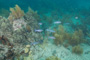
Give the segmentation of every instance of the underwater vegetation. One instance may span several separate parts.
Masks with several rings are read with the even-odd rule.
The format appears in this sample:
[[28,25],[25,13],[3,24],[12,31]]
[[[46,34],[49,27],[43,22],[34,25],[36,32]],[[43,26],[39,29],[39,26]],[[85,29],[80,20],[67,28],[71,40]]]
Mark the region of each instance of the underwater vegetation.
[[10,14],[8,18],[9,20],[18,19],[22,17],[23,15],[24,17],[24,11],[22,10],[21,9],[17,4],[14,8],[10,8],[11,13]]
[[[55,9],[54,11],[52,7],[49,12],[48,9],[42,8],[40,8],[41,10],[39,12],[40,15],[38,15],[38,11],[34,11],[34,10],[30,8],[32,7],[28,7],[28,11],[26,13],[25,10],[21,9],[21,4],[20,6],[16,4],[14,7],[10,7],[9,11],[4,9],[1,9],[0,12],[2,16],[0,16],[0,60],[37,60],[41,59],[40,60],[44,58],[44,60],[65,60],[66,56],[73,55],[77,56],[77,55],[79,56],[83,54],[85,49],[83,48],[82,48],[84,44],[86,44],[90,46],[90,20],[90,11],[89,13],[90,8],[87,12],[87,10],[82,10],[78,11],[76,7],[76,11],[75,12],[73,8],[71,9],[66,8],[64,9],[60,8],[60,7],[58,8],[53,5]],[[43,0],[42,6],[44,7],[44,3],[45,4],[47,5],[47,8],[49,8],[48,5],[45,1],[49,2],[49,0]],[[90,53],[89,49],[85,54],[89,54]],[[35,6],[35,10],[36,9],[39,7]],[[58,3],[59,2],[55,0],[55,2],[56,2]],[[69,10],[68,12],[66,11],[67,9]],[[63,6],[65,6],[64,4]],[[60,49],[61,47],[61,51]],[[49,54],[50,52],[50,56]],[[71,57],[73,56],[69,56]],[[2,13],[3,12],[5,13]],[[44,13],[46,14],[43,14]],[[5,14],[7,15],[4,15]]]
[[83,42],[84,40],[84,35],[82,31],[82,30],[79,29],[78,31],[74,31],[74,33],[72,35],[70,41],[69,39],[69,44],[73,45],[77,45]]
[[38,16],[38,11],[36,11],[32,10],[29,6],[28,8],[28,13],[29,13],[38,21],[40,21],[41,20],[39,14]]
[[55,33],[53,33],[53,34],[55,38],[56,39],[53,39],[55,44],[58,45],[62,45],[67,48],[67,47],[71,45],[72,47],[72,52],[80,55],[81,54],[83,53],[83,48],[80,47],[81,42],[82,43],[86,43],[84,42],[87,41],[87,40],[84,35],[83,31],[81,29],[75,30],[77,31],[71,32],[71,33],[66,31],[63,25],[59,25],[59,27]]
[[78,46],[74,46],[72,49],[72,52],[76,54],[80,54],[78,55],[83,54],[83,49],[79,46],[81,45],[76,45]]
[[47,58],[45,59],[47,60],[61,60],[61,59],[55,56],[51,56]]
[[82,30],[79,29],[78,31],[73,31],[75,32],[71,33],[66,32],[63,26],[64,25],[59,25],[59,27],[58,31],[54,33],[54,35],[56,39],[54,41],[56,45],[61,44],[63,44],[67,39],[67,43],[69,43],[71,45],[77,45],[83,42],[84,38],[84,34],[83,34]]
[[66,33],[63,26],[61,25],[60,25],[58,30],[55,34],[54,32],[54,35],[56,39],[54,41],[56,45],[61,44],[63,44],[64,40],[65,42],[66,37]]

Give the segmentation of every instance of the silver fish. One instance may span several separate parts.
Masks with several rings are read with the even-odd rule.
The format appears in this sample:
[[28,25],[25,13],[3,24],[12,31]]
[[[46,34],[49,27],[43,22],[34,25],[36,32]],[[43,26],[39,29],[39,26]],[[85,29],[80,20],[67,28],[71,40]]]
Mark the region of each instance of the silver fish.
[[31,43],[31,45],[36,45],[40,43],[38,42],[35,42]]
[[61,22],[62,21],[58,21],[54,22],[54,24],[60,24]]
[[31,45],[33,45],[42,44],[43,42],[43,40],[40,40],[36,42],[32,42]]
[[78,19],[78,16],[76,16],[75,19]]
[[35,28],[35,32],[42,32],[43,30],[42,29],[38,29],[36,30]]
[[55,37],[54,36],[50,36],[47,38],[51,39],[55,39]]

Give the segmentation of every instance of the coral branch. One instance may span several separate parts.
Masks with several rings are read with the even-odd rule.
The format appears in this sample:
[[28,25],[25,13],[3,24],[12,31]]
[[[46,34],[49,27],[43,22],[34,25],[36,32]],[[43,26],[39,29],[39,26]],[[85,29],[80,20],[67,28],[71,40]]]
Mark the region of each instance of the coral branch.
[[13,19],[18,19],[22,17],[23,15],[24,17],[24,11],[22,10],[21,9],[17,4],[14,8],[10,8],[10,10],[11,12],[9,17],[7,18],[11,21]]

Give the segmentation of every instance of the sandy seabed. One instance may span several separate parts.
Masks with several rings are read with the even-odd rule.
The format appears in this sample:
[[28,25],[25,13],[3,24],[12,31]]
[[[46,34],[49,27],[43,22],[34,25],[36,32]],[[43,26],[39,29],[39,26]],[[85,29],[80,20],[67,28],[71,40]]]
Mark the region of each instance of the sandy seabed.
[[[90,46],[85,44],[82,44],[81,46],[84,50],[83,54],[82,55],[78,55],[71,52],[71,46],[70,49],[68,49],[64,47],[59,45],[60,46],[57,46],[53,44],[48,42],[47,46],[45,48],[41,48],[41,47],[37,45],[36,48],[36,49],[33,56],[34,58],[34,60],[45,60],[47,57],[55,55],[53,56],[56,56],[62,60],[90,60],[90,52],[89,54],[85,54],[85,52],[90,51]],[[33,48],[33,47],[32,46],[32,48]],[[55,52],[55,53],[54,54],[54,52]]]

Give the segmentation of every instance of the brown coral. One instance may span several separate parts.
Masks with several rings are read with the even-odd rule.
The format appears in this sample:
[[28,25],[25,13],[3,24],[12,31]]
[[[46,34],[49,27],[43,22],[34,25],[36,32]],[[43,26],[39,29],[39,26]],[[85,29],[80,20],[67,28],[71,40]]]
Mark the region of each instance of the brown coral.
[[22,17],[23,15],[24,17],[24,11],[22,10],[21,9],[17,4],[14,8],[10,8],[10,12],[11,11],[9,18],[8,16],[9,20],[15,19],[18,19]]
[[72,32],[74,33],[70,33],[66,32],[63,26],[64,25],[59,25],[59,29],[54,33],[54,37],[56,38],[54,41],[56,45],[66,43],[73,45],[77,45],[84,42],[84,40],[85,40],[83,31],[81,29],[77,29],[79,30]]
[[45,59],[47,60],[62,60],[56,56],[51,56],[47,58]]
[[76,47],[75,45],[72,49],[72,52],[78,54],[82,54],[83,53],[83,49],[78,45]]
[[80,30],[74,32],[71,37],[71,39],[69,39],[69,44],[73,45],[77,45],[83,42],[84,39],[83,38],[84,34],[83,34],[82,30],[78,29]]
[[57,32],[55,33],[54,34],[54,35],[56,39],[54,41],[56,45],[61,44],[63,44],[64,41],[70,38],[69,34],[66,32],[63,26],[64,25],[59,25],[59,28]]

